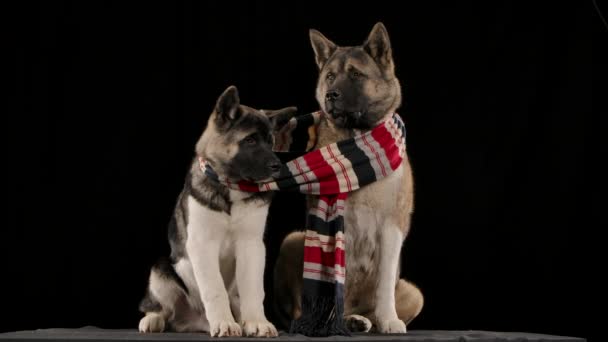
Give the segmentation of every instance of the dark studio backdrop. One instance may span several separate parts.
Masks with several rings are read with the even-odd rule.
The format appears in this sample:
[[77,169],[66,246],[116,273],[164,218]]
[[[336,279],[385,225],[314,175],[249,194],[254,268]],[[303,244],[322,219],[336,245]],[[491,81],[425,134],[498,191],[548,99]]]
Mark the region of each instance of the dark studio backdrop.
[[[397,72],[403,86],[404,102],[399,112],[406,121],[408,148],[415,175],[416,207],[411,233],[404,246],[403,275],[419,285],[426,297],[426,307],[408,329],[471,329],[521,331],[592,337],[589,306],[595,295],[588,290],[590,233],[600,227],[600,206],[592,198],[593,156],[602,138],[593,114],[599,83],[592,66],[593,34],[604,43],[608,34],[590,1],[550,2],[465,1],[270,2],[58,2],[24,3],[4,14],[16,19],[8,34],[15,39],[15,96],[9,100],[16,110],[5,114],[8,207],[2,230],[2,297],[0,331],[92,325],[108,328],[136,328],[140,315],[136,308],[144,291],[150,264],[167,251],[166,227],[198,138],[218,96],[230,83],[238,86],[243,104],[268,108],[297,105],[303,113],[318,109],[314,97],[317,72],[307,30],[315,27],[340,45],[361,44],[376,21],[384,21],[391,37]],[[271,299],[270,273],[280,241],[291,230],[302,227],[305,201],[298,195],[278,194],[272,206],[267,234],[267,299]]]

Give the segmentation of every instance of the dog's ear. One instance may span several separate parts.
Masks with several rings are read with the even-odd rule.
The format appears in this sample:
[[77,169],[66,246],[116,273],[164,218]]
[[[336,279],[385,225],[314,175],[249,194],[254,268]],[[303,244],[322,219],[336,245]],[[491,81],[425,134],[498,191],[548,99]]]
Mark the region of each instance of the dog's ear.
[[316,62],[319,69],[322,69],[324,65],[334,52],[337,48],[336,44],[335,44],[328,39],[321,33],[314,29],[309,29],[309,35],[311,44],[315,53]]
[[375,60],[378,65],[386,69],[392,67],[393,63],[391,46],[388,33],[382,22],[378,22],[373,27],[367,39],[363,45],[363,49]]
[[262,110],[267,116],[270,120],[273,126],[273,130],[278,130],[284,126],[290,119],[296,115],[297,111],[297,107],[286,107],[281,109],[275,110]]
[[239,108],[240,102],[238,91],[235,86],[229,86],[220,96],[217,101],[215,109],[216,115],[216,119],[220,125],[223,125],[239,118],[240,112]]

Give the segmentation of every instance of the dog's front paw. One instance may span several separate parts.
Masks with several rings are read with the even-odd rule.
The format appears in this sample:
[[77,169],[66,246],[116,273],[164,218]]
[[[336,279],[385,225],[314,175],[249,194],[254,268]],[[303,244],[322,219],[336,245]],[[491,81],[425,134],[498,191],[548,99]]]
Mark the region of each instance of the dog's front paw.
[[369,332],[372,326],[372,322],[367,318],[363,316],[357,315],[349,315],[345,317],[345,323],[348,330],[352,332]]
[[243,320],[242,325],[243,331],[245,336],[252,337],[250,336],[257,337],[278,337],[278,332],[274,325],[266,320],[258,320],[260,321],[252,320],[244,321]]
[[151,312],[146,314],[146,316],[141,319],[139,323],[139,331],[145,333],[163,332],[165,329],[165,320],[160,314]]
[[226,320],[220,321],[210,322],[210,333],[211,337],[215,337],[242,336],[242,331],[240,325],[233,321]]
[[379,320],[377,323],[377,329],[379,333],[389,334],[406,333],[406,326],[404,322],[398,319],[391,319],[387,320]]

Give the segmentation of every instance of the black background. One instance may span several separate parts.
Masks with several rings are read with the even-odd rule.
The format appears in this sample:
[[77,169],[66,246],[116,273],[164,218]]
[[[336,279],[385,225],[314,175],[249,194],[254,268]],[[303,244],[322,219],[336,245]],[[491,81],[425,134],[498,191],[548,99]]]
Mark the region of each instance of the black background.
[[[400,112],[408,127],[408,148],[416,179],[416,209],[412,230],[404,249],[404,275],[419,285],[426,296],[426,307],[408,329],[472,329],[522,331],[592,337],[589,306],[596,299],[589,288],[591,246],[593,232],[606,226],[601,217],[596,163],[604,137],[594,112],[599,110],[599,58],[592,59],[594,36],[604,45],[608,35],[590,1],[553,2],[451,1],[411,1],[240,3],[231,1],[182,3],[64,2],[28,3],[3,13],[15,19],[7,33],[16,43],[14,64],[16,96],[9,98],[15,109],[4,116],[8,205],[2,232],[2,316],[0,331],[91,325],[109,328],[136,328],[140,315],[137,310],[151,263],[168,249],[165,230],[196,142],[218,95],[231,83],[238,86],[243,104],[269,108],[297,105],[303,113],[315,110],[314,90],[317,73],[307,29],[315,27],[340,45],[361,44],[376,21],[383,21],[391,36],[397,72],[403,86],[404,102]],[[290,229],[300,228],[304,216],[301,196],[280,194],[272,205],[268,234],[268,271],[281,239]]]

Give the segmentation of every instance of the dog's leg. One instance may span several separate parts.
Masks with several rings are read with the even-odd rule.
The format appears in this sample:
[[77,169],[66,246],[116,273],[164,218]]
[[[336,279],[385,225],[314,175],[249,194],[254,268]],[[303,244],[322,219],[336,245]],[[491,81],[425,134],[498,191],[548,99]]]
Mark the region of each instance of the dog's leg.
[[231,312],[228,295],[220,270],[220,250],[228,232],[224,225],[214,219],[215,213],[197,203],[195,199],[189,198],[189,212],[188,235],[186,247],[193,269],[194,276],[198,286],[209,324],[211,336],[241,336],[241,328],[235,321]]
[[352,332],[369,332],[372,327],[372,322],[366,317],[355,314],[345,316],[345,323],[348,330]]
[[140,320],[139,327],[139,332],[162,332],[166,330],[168,321],[173,319],[177,304],[185,294],[176,281],[174,274],[168,271],[171,266],[167,260],[162,260],[152,267],[149,279],[149,283],[147,292],[140,304],[140,311],[144,312],[145,316]]
[[140,305],[140,310],[144,312],[145,316],[139,321],[139,331],[144,333],[155,332],[161,332],[165,331],[166,325],[166,321],[168,314],[168,310],[164,309],[159,301],[152,293],[149,286],[149,288],[145,296]]
[[380,233],[379,240],[380,238],[380,259],[378,265],[378,284],[376,288],[376,305],[374,314],[376,322],[376,328],[381,333],[406,333],[406,328],[405,323],[398,318],[395,305],[395,286],[397,282],[397,270],[399,266],[399,260],[401,248],[403,240],[403,235],[396,225],[387,225]]
[[276,329],[265,317],[263,302],[265,296],[264,291],[265,245],[262,238],[265,224],[266,214],[265,210],[248,217],[247,222],[243,222],[236,237],[236,278],[240,301],[241,320],[244,333],[246,336],[269,337],[274,337],[279,335]]

